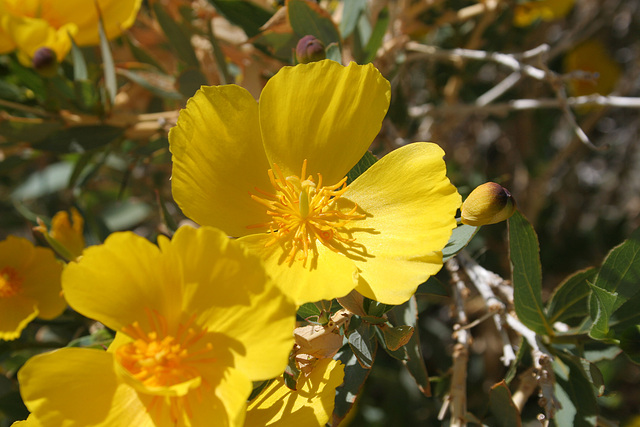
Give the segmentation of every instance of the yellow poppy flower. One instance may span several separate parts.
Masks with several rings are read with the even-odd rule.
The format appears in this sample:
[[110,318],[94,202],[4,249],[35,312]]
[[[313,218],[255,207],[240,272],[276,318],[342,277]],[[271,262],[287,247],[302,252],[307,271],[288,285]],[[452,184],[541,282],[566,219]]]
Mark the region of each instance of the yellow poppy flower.
[[347,186],[345,176],[364,154],[379,131],[389,105],[390,83],[370,64],[344,66],[329,60],[282,68],[265,86],[258,102],[243,88],[233,85],[201,88],[181,111],[178,122],[169,135],[173,163],[172,188],[174,198],[185,214],[199,224],[218,226],[260,255],[269,273],[298,304],[344,296],[354,289],[367,297],[389,304],[399,304],[409,299],[418,286],[443,266],[441,252],[456,225],[455,213],[460,204],[460,196],[447,178],[443,152],[436,144],[413,143],[396,150],[381,159]]
[[574,96],[579,96],[588,95],[596,93],[603,95],[607,95],[612,92],[617,84],[621,74],[621,66],[611,56],[606,46],[600,41],[596,39],[591,39],[582,43],[567,53],[564,59],[563,67],[566,74],[568,73],[579,70],[597,74],[596,80],[570,79],[568,87],[570,93]]
[[51,229],[49,232],[44,223],[38,218],[38,226],[34,230],[41,232],[47,241],[51,246],[60,255],[68,260],[76,260],[82,253],[85,247],[85,242],[83,232],[84,220],[76,208],[71,208],[71,217],[67,211],[60,211],[55,214],[51,221]]
[[267,277],[259,260],[218,230],[207,227],[196,229],[184,227],[177,231],[173,239],[159,238],[159,248],[131,232],[114,233],[101,245],[87,248],[80,260],[67,266],[62,277],[63,290],[71,306],[84,315],[97,320],[118,332],[108,351],[78,348],[66,348],[31,358],[18,373],[22,396],[36,425],[116,426],[204,426],[208,425],[241,426],[252,381],[273,378],[285,369],[293,342],[295,307]]
[[45,319],[52,319],[60,315],[66,306],[66,301],[62,298],[60,279],[63,267],[61,263],[55,259],[53,252],[47,248],[36,247],[26,239],[10,236],[0,243],[0,340],[12,340],[17,338],[30,321],[37,317]]
[[295,391],[288,388],[281,375],[271,383],[249,404],[246,416],[245,427],[260,427],[271,426],[276,427],[295,426],[325,426],[333,412],[336,388],[342,384],[344,376],[344,366],[339,362],[332,359],[322,359],[317,361],[313,369],[308,376],[300,375],[297,382]]
[[519,27],[526,27],[538,20],[548,21],[553,21],[561,18],[567,15],[574,6],[575,0],[539,0],[522,3],[515,6],[513,23]]
[[109,39],[117,37],[126,29],[133,25],[142,0],[98,0],[94,1],[74,0],[3,0],[0,4],[0,53],[7,53],[17,49],[22,62],[28,64],[40,48],[49,48],[54,52],[59,60],[63,59],[71,48],[70,34],[79,46],[98,45],[99,41],[97,4],[100,10],[106,34]]

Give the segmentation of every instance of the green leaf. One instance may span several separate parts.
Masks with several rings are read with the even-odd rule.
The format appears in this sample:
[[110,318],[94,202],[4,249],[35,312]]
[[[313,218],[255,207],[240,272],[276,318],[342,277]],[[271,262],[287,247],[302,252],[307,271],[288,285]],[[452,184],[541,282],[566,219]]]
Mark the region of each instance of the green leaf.
[[365,57],[365,63],[369,63],[375,59],[378,50],[381,46],[388,27],[390,18],[387,9],[383,9],[379,14],[378,19],[371,35],[364,49]]
[[155,95],[165,99],[181,100],[185,97],[174,88],[175,82],[173,77],[155,71],[139,70],[130,70],[121,68],[117,68],[117,73],[148,90]]
[[615,308],[616,302],[618,298],[617,294],[598,287],[594,285],[590,285],[597,304],[597,309],[596,316],[589,332],[589,336],[598,340],[609,340],[612,338],[609,334],[609,320]]
[[617,334],[621,333],[631,326],[640,324],[640,293],[628,300],[617,309],[614,312],[609,320],[609,327]]
[[365,12],[367,5],[367,0],[350,0],[344,2],[343,13],[340,25],[340,32],[343,38],[349,37],[356,27],[361,15]]
[[603,263],[593,285],[605,290],[616,292],[621,301],[617,302],[619,306],[640,291],[640,256],[640,228],[637,228],[627,240],[610,251]]
[[133,56],[137,61],[142,63],[151,65],[162,72],[162,73],[166,73],[166,71],[162,65],[152,56],[143,48],[140,45],[138,41],[133,38],[129,32],[124,39],[129,47],[131,52]]
[[464,224],[459,224],[452,232],[452,234],[448,242],[442,251],[443,259],[443,263],[452,258],[463,249],[464,249],[474,236],[479,231],[480,227],[472,226]]
[[11,197],[16,200],[21,200],[35,199],[64,189],[67,185],[73,169],[73,164],[68,162],[61,162],[52,164],[41,170],[33,173],[21,184],[12,192]]
[[186,27],[176,22],[167,12],[162,4],[158,2],[154,2],[152,7],[158,23],[161,27],[173,49],[177,56],[189,66],[194,68],[199,69],[200,65],[191,43],[191,33]]
[[550,323],[561,322],[571,318],[587,316],[589,314],[588,305],[588,300],[591,290],[588,283],[594,278],[598,271],[595,267],[579,271],[567,278],[556,288],[547,306],[547,313]]
[[152,210],[147,204],[130,200],[124,200],[126,201],[116,203],[106,208],[102,214],[102,218],[110,231],[117,231],[129,229],[138,224],[148,217]]
[[321,312],[320,308],[314,303],[305,303],[298,309],[297,314],[299,316],[303,319],[307,319],[307,318],[315,316],[320,316]]
[[331,45],[327,46],[326,51],[326,58],[342,64],[342,53],[340,48],[338,44],[336,43],[332,43]]
[[25,142],[34,143],[41,141],[58,130],[64,125],[60,122],[51,120],[21,120],[17,117],[15,120],[11,119],[4,120],[0,120],[0,135],[10,142],[15,143]]
[[384,324],[378,326],[382,333],[384,337],[386,347],[391,351],[395,351],[399,349],[408,343],[414,332],[414,328],[412,326],[404,325],[394,327],[390,327]]
[[632,362],[636,364],[640,364],[640,325],[636,325],[629,328],[621,334],[620,341],[620,347]]
[[354,167],[347,173],[347,184],[350,184],[352,182],[363,173],[378,160],[371,152],[367,151]]
[[248,37],[254,37],[260,33],[260,28],[271,18],[272,13],[251,2],[240,0],[207,0],[214,6],[218,12],[230,22],[242,28]]
[[300,37],[307,35],[311,35],[323,42],[325,46],[335,43],[341,44],[340,34],[332,20],[328,17],[322,16],[310,7],[306,1],[302,0],[290,0],[288,3],[288,13],[290,25],[295,33]]
[[110,105],[113,106],[115,102],[115,98],[117,93],[117,82],[115,70],[115,66],[113,58],[102,20],[102,16],[100,14],[98,29],[99,29],[100,43],[100,48],[102,59],[105,84],[109,97]]
[[554,360],[554,370],[556,378],[555,394],[563,407],[556,414],[555,421],[558,426],[596,427],[597,408],[598,408],[593,386],[586,375],[583,369],[579,358],[575,356],[565,353],[560,353]]
[[348,342],[351,349],[356,356],[363,368],[370,369],[373,363],[375,357],[377,342],[372,335],[372,326],[365,322],[363,322],[358,328],[350,333],[348,337]]
[[518,410],[513,402],[511,393],[504,380],[492,386],[490,393],[489,402],[491,411],[495,418],[499,426],[508,427],[518,427],[522,425],[520,414]]
[[522,323],[532,330],[539,334],[553,335],[552,329],[544,312],[541,294],[541,269],[537,236],[532,226],[520,212],[516,211],[508,221],[509,239],[509,252],[512,268],[512,281],[514,288],[514,304],[517,316]]
[[[406,357],[403,363],[416,382],[420,391],[427,397],[431,396],[430,380],[421,349],[420,337],[420,333],[413,333],[410,339],[404,347],[406,353]],[[415,296],[413,296],[408,301],[396,307],[387,313],[388,317],[393,326],[404,325],[409,325],[418,331],[418,310]]]
[[357,398],[360,393],[365,382],[372,369],[367,369],[361,366],[353,352],[348,347],[344,350],[340,350],[334,359],[341,361],[344,366],[344,380],[343,384],[336,388],[336,393],[334,410],[331,425],[336,427],[347,415],[352,408]]
[[89,78],[88,73],[86,62],[84,56],[82,52],[75,42],[72,36],[69,33],[69,37],[72,45],[71,50],[71,56],[73,64],[73,73],[75,81],[86,80]]
[[122,136],[124,132],[124,128],[106,125],[84,125],[61,130],[56,132],[34,145],[33,147],[41,150],[62,153],[76,152],[86,150],[91,150],[102,147]]
[[81,337],[73,340],[66,346],[71,347],[84,347],[100,349],[105,349],[113,341],[114,337],[108,329],[102,328],[90,335]]

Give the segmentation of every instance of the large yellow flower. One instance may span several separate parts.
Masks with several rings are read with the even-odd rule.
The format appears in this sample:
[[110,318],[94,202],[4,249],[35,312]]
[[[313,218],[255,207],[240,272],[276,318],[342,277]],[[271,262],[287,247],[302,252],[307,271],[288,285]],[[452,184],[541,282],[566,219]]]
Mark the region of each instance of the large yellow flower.
[[38,49],[45,47],[54,51],[60,60],[65,57],[71,47],[70,34],[79,46],[95,45],[99,44],[98,19],[98,6],[102,17],[108,39],[115,38],[134,23],[142,0],[98,0],[94,1],[78,0],[1,0],[0,5],[0,53],[7,53],[17,49],[23,62],[31,61]]
[[363,155],[378,132],[389,105],[390,85],[371,64],[362,66],[353,63],[346,67],[327,60],[282,69],[266,83],[258,104],[244,88],[233,85],[201,88],[181,111],[177,126],[171,130],[169,137],[173,160],[172,190],[174,198],[187,216],[200,224],[219,227],[261,255],[268,270],[298,304],[344,296],[354,288],[367,297],[391,304],[399,304],[410,298],[417,286],[442,267],[441,252],[456,225],[455,213],[460,204],[460,196],[447,178],[442,149],[433,143],[413,143],[396,150],[377,162],[348,186],[344,177]]
[[567,15],[574,6],[575,0],[535,0],[515,5],[514,16],[514,25],[521,27],[525,27],[530,25],[538,20],[548,21],[553,21],[561,18]]
[[45,319],[52,319],[61,314],[66,306],[66,302],[61,295],[60,277],[62,272],[62,264],[56,260],[53,253],[50,249],[37,247],[24,238],[10,236],[0,243],[0,339],[7,340],[16,339],[31,320],[37,317]]
[[34,357],[27,362],[18,375],[23,399],[32,413],[29,422],[44,426],[175,426],[242,425],[247,399],[251,391],[251,381],[271,378],[283,373],[293,342],[294,306],[267,277],[259,260],[218,230],[207,227],[196,229],[186,227],[178,230],[172,240],[160,238],[158,247],[130,232],[112,234],[104,244],[86,249],[80,261],[68,265],[63,274],[63,289],[71,307],[119,332],[108,351],[78,348],[67,348]]

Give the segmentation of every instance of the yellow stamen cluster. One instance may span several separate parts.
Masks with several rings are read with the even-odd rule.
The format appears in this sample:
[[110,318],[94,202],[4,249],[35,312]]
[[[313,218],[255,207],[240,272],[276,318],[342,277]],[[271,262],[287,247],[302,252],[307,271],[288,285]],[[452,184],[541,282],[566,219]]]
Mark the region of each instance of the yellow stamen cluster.
[[22,289],[22,284],[23,280],[14,268],[6,266],[0,272],[0,298],[7,297],[11,297],[19,293]]
[[267,213],[271,218],[270,222],[248,226],[248,228],[269,228],[272,239],[267,242],[266,247],[278,243],[284,243],[288,253],[286,262],[292,264],[298,252],[303,251],[299,260],[306,262],[310,252],[317,252],[316,244],[317,240],[330,249],[337,252],[339,243],[350,244],[355,240],[349,236],[344,226],[351,221],[364,218],[365,215],[356,213],[358,208],[355,204],[349,212],[342,212],[337,207],[337,200],[347,191],[346,176],[335,185],[323,186],[322,175],[318,174],[317,185],[311,175],[303,180],[306,175],[307,160],[304,160],[300,176],[285,176],[276,164],[268,172],[271,184],[275,191],[271,193],[255,188],[263,197],[251,194],[252,199],[266,207]]
[[128,326],[122,328],[122,332],[135,340],[116,349],[116,359],[135,378],[147,387],[167,387],[188,381],[199,376],[198,363],[207,363],[215,360],[205,355],[213,349],[211,343],[200,345],[198,350],[193,351],[201,338],[206,334],[206,330],[197,331],[192,325],[195,317],[191,317],[185,325],[180,325],[176,336],[168,335],[166,319],[155,311],[153,316],[149,315],[153,331],[145,332],[137,321]]

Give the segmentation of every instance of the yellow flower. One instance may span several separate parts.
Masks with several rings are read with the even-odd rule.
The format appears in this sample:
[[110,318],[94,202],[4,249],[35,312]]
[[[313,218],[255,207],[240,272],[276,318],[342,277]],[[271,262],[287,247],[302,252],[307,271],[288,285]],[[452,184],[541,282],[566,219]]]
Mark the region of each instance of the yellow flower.
[[68,212],[64,211],[57,212],[52,219],[51,224],[51,232],[47,230],[45,224],[38,218],[38,226],[34,230],[41,232],[51,247],[68,260],[75,260],[81,255],[85,247],[85,243],[83,231],[84,220],[76,208],[71,208],[71,219]]
[[[29,65],[36,52],[42,48],[48,48],[55,52],[58,60],[62,60],[71,48],[70,34],[79,46],[99,45],[98,14],[95,1],[73,0],[3,0],[0,4],[0,53],[7,53],[17,49],[22,63]],[[133,24],[141,4],[141,0],[97,0],[107,37],[112,40]]]
[[281,376],[268,385],[249,405],[246,417],[245,427],[284,426],[325,426],[334,410],[335,390],[343,382],[344,374],[344,366],[339,362],[332,359],[320,359],[308,376],[300,375],[297,382],[295,391],[288,388]]
[[130,232],[112,234],[103,245],[88,247],[79,261],[67,265],[62,278],[63,290],[71,306],[84,315],[97,320],[118,332],[108,351],[79,348],[66,348],[31,358],[18,373],[22,396],[36,425],[115,426],[205,426],[210,425],[241,426],[252,381],[275,377],[284,371],[293,342],[295,307],[267,277],[259,260],[218,230],[207,227],[196,229],[185,227],[178,230],[171,241],[161,236],[158,247]]
[[233,85],[201,88],[181,111],[177,126],[170,131],[169,139],[173,160],[172,190],[174,198],[187,216],[202,225],[215,225],[235,237],[261,256],[269,273],[298,304],[344,296],[354,289],[367,297],[389,304],[399,304],[409,299],[418,285],[442,268],[441,252],[455,226],[455,212],[460,204],[460,196],[447,178],[443,152],[436,144],[413,143],[391,152],[347,186],[345,174],[360,160],[379,131],[389,104],[390,85],[371,64],[343,66],[329,59],[282,69],[267,82],[258,104],[244,88]]
[[60,279],[63,267],[61,263],[56,260],[53,253],[50,249],[37,247],[24,238],[10,236],[0,243],[0,340],[12,340],[17,338],[30,321],[37,317],[45,319],[52,319],[60,315],[66,306],[66,301],[62,298]]
[[536,1],[531,1],[516,5],[514,12],[514,25],[521,27],[526,27],[538,20],[549,21],[553,21],[561,18],[567,15],[574,6],[575,0],[540,0]]
[[475,226],[487,225],[497,223],[505,220],[512,216],[516,209],[516,205],[512,196],[508,190],[495,182],[487,182],[475,188],[464,201],[461,208],[461,222],[468,225]]
[[594,39],[590,39],[582,43],[566,54],[563,66],[565,73],[568,73],[579,70],[597,74],[596,80],[574,79],[569,80],[569,91],[574,96],[581,96],[596,93],[603,95],[607,95],[613,91],[619,79],[621,72],[620,65],[612,58],[604,44],[598,40]]

